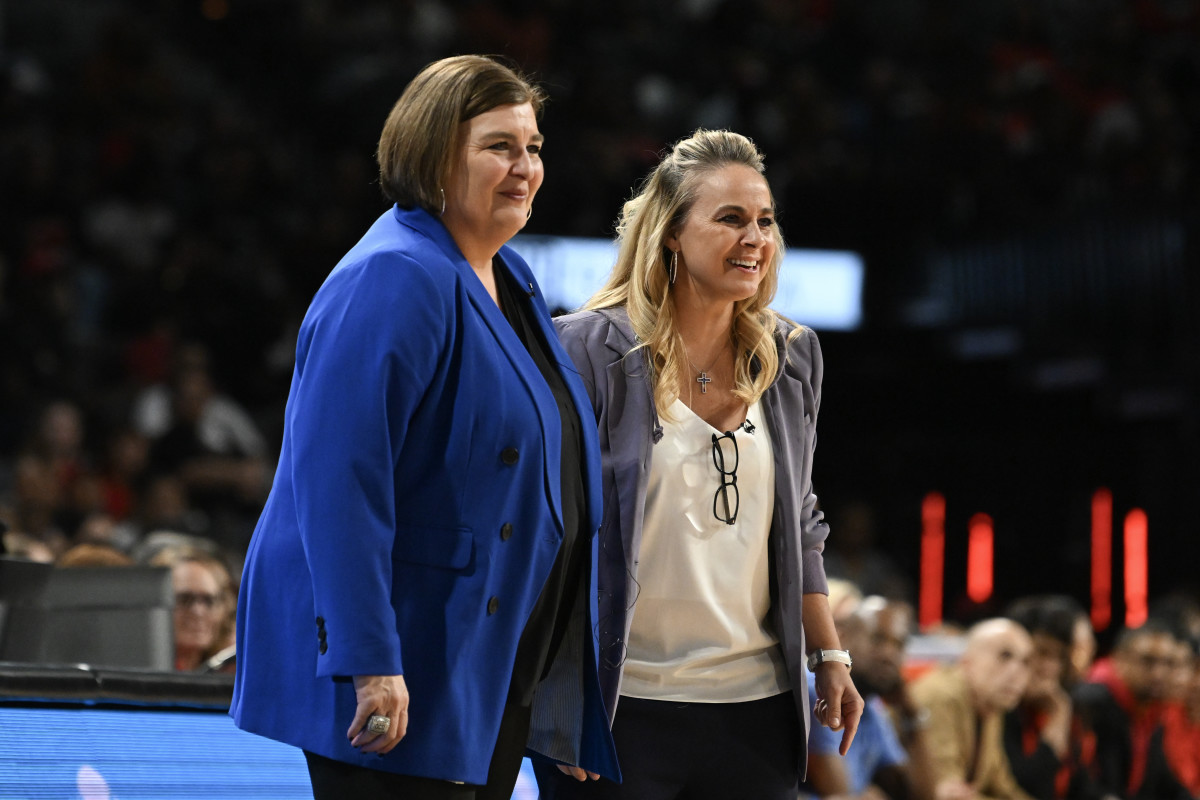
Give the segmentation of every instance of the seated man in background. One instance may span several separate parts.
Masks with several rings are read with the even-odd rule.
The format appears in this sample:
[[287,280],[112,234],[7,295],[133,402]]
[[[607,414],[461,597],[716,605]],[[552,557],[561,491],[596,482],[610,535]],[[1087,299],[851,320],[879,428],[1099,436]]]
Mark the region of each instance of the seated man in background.
[[[810,733],[807,787],[824,798],[860,798],[864,800],[933,797],[932,774],[923,732],[927,718],[911,699],[901,672],[905,648],[913,630],[914,616],[910,605],[873,595],[857,603],[844,619],[836,620],[840,641],[853,653],[853,678],[866,703],[853,746],[844,758],[839,755],[840,736],[818,725]],[[810,699],[815,697],[815,688],[810,679]],[[893,723],[893,712],[899,722],[900,732]]]
[[1074,693],[1076,712],[1085,729],[1095,737],[1093,776],[1107,795],[1142,800],[1171,800],[1190,797],[1172,774],[1163,751],[1163,718],[1178,672],[1182,650],[1179,639],[1171,627],[1152,618],[1136,629],[1124,629],[1117,637],[1111,658],[1100,660],[1095,664],[1087,682],[1077,687]]
[[976,623],[966,634],[965,649],[957,664],[928,672],[913,684],[912,693],[918,705],[929,713],[925,736],[933,766],[936,800],[982,800],[987,797],[1002,800],[1031,800],[1017,784],[1004,751],[1002,736],[1003,714],[1017,705],[1029,679],[1029,663],[1033,647],[1031,638],[1021,626],[1010,620],[995,618]]

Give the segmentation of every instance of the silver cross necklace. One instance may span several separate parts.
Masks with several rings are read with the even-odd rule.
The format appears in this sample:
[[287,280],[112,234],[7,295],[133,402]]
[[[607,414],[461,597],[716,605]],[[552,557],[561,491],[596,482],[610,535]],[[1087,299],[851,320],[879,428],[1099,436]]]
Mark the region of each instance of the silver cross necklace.
[[701,386],[702,395],[707,393],[707,385],[714,381],[708,375],[712,368],[724,353],[725,348],[722,348],[714,358],[709,367],[705,368],[697,368],[695,364],[691,361],[686,346],[684,346],[685,354],[687,357],[689,365],[698,375],[695,379]]

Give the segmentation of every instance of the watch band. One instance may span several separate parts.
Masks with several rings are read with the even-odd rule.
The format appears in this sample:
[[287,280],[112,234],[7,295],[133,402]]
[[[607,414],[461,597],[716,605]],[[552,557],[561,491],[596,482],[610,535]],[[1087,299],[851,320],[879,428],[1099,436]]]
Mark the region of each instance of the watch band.
[[815,667],[823,663],[830,662],[835,662],[844,664],[850,669],[852,669],[853,661],[848,650],[824,649],[819,649],[814,651],[808,656],[807,665],[809,672],[815,671]]

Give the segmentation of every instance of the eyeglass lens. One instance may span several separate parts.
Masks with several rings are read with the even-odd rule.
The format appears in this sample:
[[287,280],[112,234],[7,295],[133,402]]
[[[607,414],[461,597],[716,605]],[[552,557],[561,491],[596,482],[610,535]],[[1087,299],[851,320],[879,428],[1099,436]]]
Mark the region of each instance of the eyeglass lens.
[[199,606],[206,610],[210,610],[215,607],[218,597],[213,594],[188,592],[180,592],[176,594],[176,605],[181,608],[189,608],[193,606]]
[[740,495],[738,490],[736,473],[739,459],[736,439],[732,431],[720,435],[712,434],[713,456],[714,464],[721,477],[721,482],[714,495],[713,512],[716,518],[730,525],[735,523],[740,503]]

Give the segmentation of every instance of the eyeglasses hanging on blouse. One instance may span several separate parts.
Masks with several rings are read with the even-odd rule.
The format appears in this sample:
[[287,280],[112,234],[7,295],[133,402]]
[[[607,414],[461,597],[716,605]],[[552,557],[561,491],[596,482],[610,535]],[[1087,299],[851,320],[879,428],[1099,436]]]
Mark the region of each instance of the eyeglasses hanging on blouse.
[[[739,459],[738,445],[733,431],[727,431],[722,434],[712,434],[712,455],[714,464],[721,477],[721,482],[714,495],[713,512],[717,519],[731,525],[735,524],[740,504],[740,495],[737,484],[737,470]],[[739,428],[750,434],[755,432],[755,426],[747,418]]]

